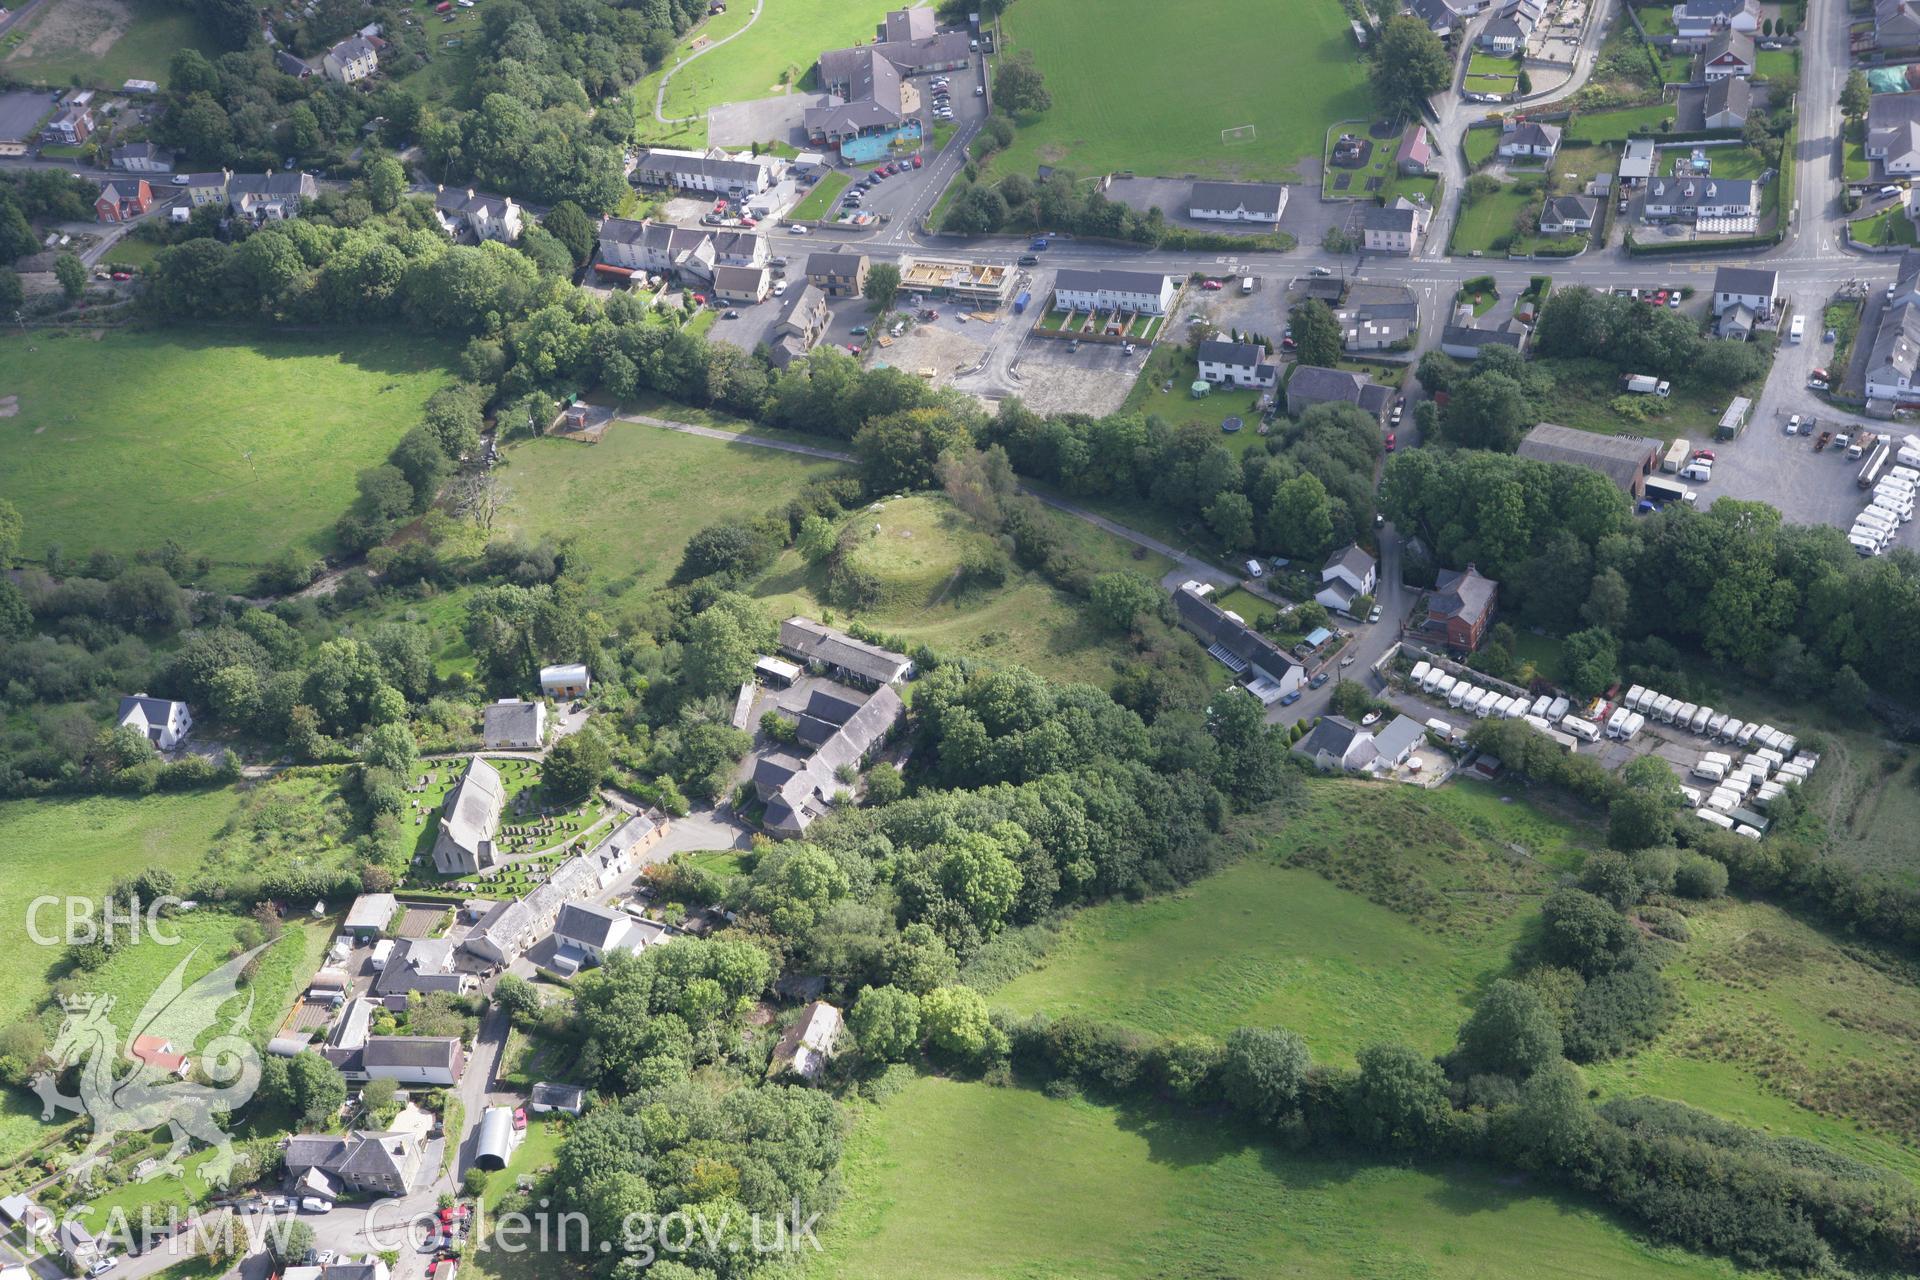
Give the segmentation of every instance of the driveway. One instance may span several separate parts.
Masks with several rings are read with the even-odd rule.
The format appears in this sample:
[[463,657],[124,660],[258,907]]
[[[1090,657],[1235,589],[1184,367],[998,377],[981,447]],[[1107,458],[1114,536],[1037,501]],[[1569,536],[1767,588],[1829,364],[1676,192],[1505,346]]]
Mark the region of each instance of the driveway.
[[[1377,695],[1385,683],[1372,674],[1372,668],[1399,640],[1399,627],[1419,594],[1401,581],[1401,540],[1394,526],[1387,524],[1378,530],[1379,558],[1375,598],[1381,609],[1381,622],[1372,624],[1361,621],[1352,626],[1357,637],[1350,651],[1355,660],[1343,673],[1345,678],[1355,680]],[[1289,723],[1296,720],[1306,720],[1327,714],[1332,692],[1340,677],[1336,676],[1320,689],[1307,689],[1300,700],[1289,707],[1269,707],[1266,717],[1269,723]]]

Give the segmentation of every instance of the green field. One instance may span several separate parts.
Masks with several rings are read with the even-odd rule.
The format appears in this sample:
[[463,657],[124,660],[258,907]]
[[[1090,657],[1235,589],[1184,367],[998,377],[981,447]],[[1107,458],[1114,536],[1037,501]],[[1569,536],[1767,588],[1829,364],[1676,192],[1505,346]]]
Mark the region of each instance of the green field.
[[1667,970],[1684,997],[1684,1011],[1664,1035],[1629,1059],[1589,1068],[1589,1080],[1607,1093],[1645,1093],[1675,1098],[1770,1132],[1813,1139],[1871,1163],[1920,1180],[1920,996],[1920,989],[1898,969],[1767,904],[1727,901],[1690,915],[1691,939]]
[[[1580,837],[1516,805],[1503,806],[1476,791],[1320,782],[1309,788],[1307,804],[1252,856],[1175,894],[1141,903],[1109,903],[1075,915],[1042,968],[1016,979],[992,998],[1018,1012],[1082,1013],[1160,1034],[1197,1031],[1219,1036],[1240,1025],[1283,1025],[1300,1032],[1321,1060],[1345,1061],[1372,1040],[1396,1036],[1435,1053],[1450,1045],[1480,986],[1506,970],[1508,953],[1556,865],[1577,863]],[[1539,861],[1516,864],[1506,846],[1527,847]]]
[[[1335,121],[1364,118],[1371,107],[1365,75],[1342,10],[1318,0],[1191,0],[1175,6],[1146,0],[1108,0],[1094,24],[1079,0],[1023,0],[1000,19],[1005,52],[1031,51],[1053,97],[1052,110],[1023,123],[1013,145],[993,162],[994,172],[1032,175],[1037,164],[1062,165],[1084,176],[1118,170],[1160,175],[1272,180],[1296,176],[1299,161],[1320,154],[1326,128]],[[1248,32],[1284,32],[1285,38],[1265,44],[1254,66]],[[1225,141],[1222,130],[1254,126],[1251,141]]]
[[761,448],[701,438],[636,424],[615,423],[597,446],[544,437],[510,449],[502,475],[513,492],[505,523],[508,529],[534,539],[576,537],[595,574],[615,592],[661,585],[675,572],[688,537],[706,524],[753,517],[784,504],[811,480],[838,474],[842,465]]
[[1463,149],[1470,169],[1480,169],[1491,160],[1496,152],[1501,134],[1497,128],[1475,128],[1466,130],[1463,136]]
[[825,174],[809,193],[789,212],[788,217],[795,221],[812,221],[824,218],[832,207],[833,202],[852,180],[845,172],[832,171]]
[[684,124],[662,124],[653,114],[661,79],[697,47],[742,30],[753,11],[753,0],[734,0],[727,13],[707,21],[689,33],[659,71],[641,80],[629,93],[635,115],[638,140],[671,145],[704,146],[707,137],[706,112],[713,106],[774,96],[809,86],[818,52],[872,41],[885,12],[899,6],[889,0],[764,0],[760,17],[737,38],[672,74],[663,106],[667,118],[695,117]]
[[78,84],[117,89],[130,77],[166,83],[170,57],[183,46],[217,50],[221,45],[208,40],[191,8],[121,0],[54,0],[34,17],[23,39],[0,63],[0,69],[15,81],[61,87]]
[[[915,496],[849,514],[844,523],[862,531],[878,525],[852,552],[852,562],[883,583],[882,603],[847,615],[913,643],[925,643],[935,650],[1025,666],[1055,679],[1110,684],[1115,661],[1125,656],[1124,638],[1098,625],[1079,604],[1036,575],[1014,569],[1000,588],[964,587],[957,576],[968,547],[991,546],[991,539],[976,530],[941,497]],[[819,616],[826,609],[826,569],[807,566],[797,552],[787,550],[753,591],[775,617],[803,613]],[[1158,556],[1135,561],[1126,545],[1090,525],[1062,515],[1051,516],[1056,529],[1097,569],[1126,567],[1155,579],[1172,566]]]
[[1904,206],[1897,205],[1883,213],[1850,221],[1849,227],[1853,239],[1860,243],[1877,246],[1913,245],[1916,241],[1915,227],[1912,219],[1906,215]]
[[0,496],[14,501],[25,521],[24,554],[37,557],[55,543],[73,560],[96,548],[125,554],[174,538],[191,553],[213,557],[219,585],[238,586],[260,565],[288,546],[320,554],[331,545],[331,525],[354,501],[356,472],[381,462],[418,416],[426,397],[449,378],[442,346],[393,332],[249,338],[184,328],[87,336],[43,332],[0,339],[0,396],[18,396],[18,413],[0,420]]
[[848,1195],[822,1234],[826,1254],[813,1260],[809,1274],[819,1280],[1157,1280],[1163,1277],[1418,1278],[1440,1280],[1488,1277],[1605,1278],[1735,1276],[1732,1266],[1646,1245],[1584,1203],[1466,1165],[1434,1170],[1288,1153],[1234,1126],[1151,1107],[1122,1108],[1052,1100],[1028,1090],[918,1077],[885,1103],[866,1107],[847,1145]]
[[1674,382],[1670,397],[1660,400],[1655,417],[1643,422],[1616,414],[1609,405],[1619,391],[1619,370],[1600,361],[1573,358],[1555,358],[1538,362],[1551,370],[1553,395],[1542,411],[1543,420],[1606,434],[1638,434],[1670,439],[1677,436],[1710,437],[1733,395],[1755,395],[1757,383],[1732,391],[1683,378]]
[[[1702,148],[1710,162],[1712,176],[1723,178],[1757,180],[1767,167],[1764,157],[1751,148],[1742,146],[1717,146]],[[1663,175],[1672,176],[1681,162],[1689,159],[1689,148],[1675,147],[1666,150],[1661,158],[1660,171]]]
[[1504,184],[1499,191],[1462,203],[1450,243],[1450,253],[1458,255],[1477,250],[1487,254],[1506,251],[1504,247],[1496,251],[1494,241],[1505,235],[1519,242],[1514,230],[1515,218],[1528,207],[1541,202],[1540,194],[1524,194],[1510,184]]

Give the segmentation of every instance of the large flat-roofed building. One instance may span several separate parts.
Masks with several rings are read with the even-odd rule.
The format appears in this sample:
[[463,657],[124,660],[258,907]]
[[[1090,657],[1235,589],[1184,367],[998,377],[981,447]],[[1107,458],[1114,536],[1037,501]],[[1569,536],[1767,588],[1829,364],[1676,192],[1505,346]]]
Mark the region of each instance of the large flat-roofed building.
[[909,258],[902,262],[901,289],[910,292],[942,293],[959,300],[996,305],[1004,303],[1011,292],[1015,277],[1013,271],[1003,264],[977,263],[956,260]]
[[1661,451],[1660,442],[1643,437],[1599,434],[1543,422],[1530,430],[1517,447],[1517,455],[1538,461],[1582,466],[1603,473],[1630,496],[1637,499],[1643,493],[1645,478],[1659,466]]

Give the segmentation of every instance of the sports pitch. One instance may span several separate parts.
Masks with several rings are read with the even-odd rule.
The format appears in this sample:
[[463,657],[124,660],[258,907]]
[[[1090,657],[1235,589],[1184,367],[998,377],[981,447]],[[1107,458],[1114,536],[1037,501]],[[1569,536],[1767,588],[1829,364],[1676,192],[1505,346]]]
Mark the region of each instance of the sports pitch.
[[1191,0],[1173,5],[1144,0],[1107,0],[1091,22],[1087,6],[1074,0],[1024,0],[1000,19],[1006,53],[1031,51],[1052,95],[1052,109],[1023,123],[1013,146],[992,163],[995,173],[1032,175],[1037,164],[1062,165],[1083,176],[1129,170],[1145,175],[1271,180],[1300,177],[1299,164],[1319,156],[1326,127],[1339,120],[1365,118],[1371,109],[1366,75],[1340,6],[1319,0]]

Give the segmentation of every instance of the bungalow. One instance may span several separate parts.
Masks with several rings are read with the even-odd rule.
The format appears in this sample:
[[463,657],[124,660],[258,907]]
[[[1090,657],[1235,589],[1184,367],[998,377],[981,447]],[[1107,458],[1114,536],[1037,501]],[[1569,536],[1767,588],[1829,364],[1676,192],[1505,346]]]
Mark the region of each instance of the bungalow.
[[1225,383],[1244,387],[1273,388],[1277,378],[1277,367],[1271,362],[1268,350],[1259,344],[1208,340],[1200,343],[1196,351],[1200,379],[1217,384]]
[[1470,563],[1464,571],[1442,570],[1438,573],[1435,588],[1428,594],[1428,615],[1424,630],[1456,650],[1471,651],[1481,642],[1493,616],[1497,592],[1497,584],[1481,575]]
[[1708,129],[1742,129],[1752,112],[1752,92],[1750,80],[1740,76],[1727,76],[1713,79],[1705,93],[1703,108],[1703,126]]
[[1561,126],[1531,121],[1510,119],[1503,123],[1501,137],[1496,153],[1504,159],[1534,159],[1551,160],[1557,152],[1562,136]]
[[1507,4],[1482,29],[1479,38],[1481,47],[1497,54],[1514,54],[1524,47],[1536,28],[1545,9],[1540,0],[1508,0]]
[[1418,176],[1428,174],[1436,157],[1425,125],[1415,123],[1409,125],[1403,134],[1396,156],[1396,169],[1404,176]]
[[1750,339],[1758,325],[1758,316],[1752,308],[1743,303],[1737,303],[1717,315],[1714,332],[1719,339],[1734,341],[1746,341]]
[[1751,217],[1756,214],[1757,186],[1751,180],[1721,179],[1698,177],[1658,177],[1648,183],[1644,204],[1644,216],[1649,221],[1673,219],[1692,221],[1701,218],[1724,218]]
[[540,688],[543,696],[557,700],[563,700],[584,696],[590,689],[591,682],[588,669],[584,664],[556,664],[542,667],[539,673]]
[[1288,188],[1279,184],[1216,182],[1194,182],[1189,190],[1188,217],[1198,220],[1255,223],[1270,227],[1277,225],[1288,201]]
[[869,258],[862,252],[811,252],[806,262],[806,279],[830,298],[858,297],[862,295],[869,267]]
[[767,299],[771,290],[771,275],[767,266],[715,266],[713,273],[713,297],[720,302],[756,304]]
[[314,1134],[294,1135],[287,1140],[282,1159],[289,1177],[296,1180],[316,1171],[343,1190],[377,1196],[396,1196],[410,1193],[423,1181],[423,1157],[419,1140],[411,1133],[354,1131],[344,1135]]
[[1362,374],[1314,366],[1297,366],[1286,386],[1287,408],[1289,415],[1297,418],[1314,405],[1324,403],[1347,403],[1356,405],[1377,417],[1383,412],[1391,398],[1391,391],[1386,387],[1371,383]]
[[1316,601],[1332,612],[1351,615],[1353,602],[1356,598],[1373,594],[1377,581],[1377,563],[1374,557],[1353,543],[1333,553],[1323,566],[1320,586],[1315,596]]
[[505,808],[504,785],[497,770],[481,756],[472,756],[460,781],[447,795],[432,851],[434,865],[443,874],[473,874],[495,865],[499,856],[493,839]]
[[1870,102],[1864,151],[1868,160],[1880,160],[1885,177],[1906,176],[1920,172],[1920,92],[1874,95]]
[[770,1079],[790,1073],[808,1081],[815,1081],[823,1074],[833,1054],[843,1026],[842,1016],[838,1008],[817,999],[802,1010],[799,1017],[781,1036],[775,1047],[767,1074]]
[[1456,316],[1455,321],[1442,329],[1441,350],[1446,354],[1462,360],[1475,360],[1485,348],[1498,346],[1523,351],[1530,331],[1518,321],[1511,321],[1498,328],[1482,328],[1472,325],[1471,307],[1462,307],[1463,314]]
[[564,976],[570,976],[582,969],[599,963],[608,955],[617,951],[639,951],[644,944],[644,938],[635,935],[633,921],[626,913],[595,904],[570,902],[562,906],[556,918],[553,933],[555,950],[549,965]]
[[913,675],[913,661],[906,656],[857,639],[811,619],[796,616],[784,620],[779,626],[779,647],[796,660],[811,667],[819,667],[838,679],[866,688],[899,683]]
[[1718,267],[1714,280],[1713,314],[1718,317],[1735,305],[1743,305],[1762,318],[1770,317],[1773,309],[1773,300],[1779,295],[1778,274],[1772,268]]
[[1110,269],[1069,269],[1060,269],[1055,278],[1054,305],[1056,309],[1071,311],[1115,311],[1164,316],[1170,307],[1175,291],[1173,281],[1166,274]]
[[1730,29],[1750,34],[1760,29],[1761,15],[1758,0],[1688,0],[1672,9],[1672,14],[1676,36],[1682,40],[1697,40],[1705,38],[1716,32]]
[[1219,607],[1211,598],[1211,587],[1190,580],[1174,592],[1174,605],[1180,625],[1205,645],[1208,653],[1237,676],[1250,677],[1255,694],[1268,704],[1302,687],[1305,679],[1304,665],[1268,637],[1253,629],[1241,617]]
[[1549,197],[1545,202],[1539,221],[1539,230],[1549,236],[1591,232],[1598,214],[1598,201],[1590,197],[1571,195]]
[[162,751],[170,750],[188,735],[193,723],[189,706],[183,702],[157,698],[142,693],[127,697],[122,697],[115,726],[135,729]]
[[1368,207],[1363,214],[1364,247],[1366,251],[1410,257],[1415,251],[1431,220],[1431,210],[1426,206],[1399,196],[1391,206]]
[[404,1009],[417,994],[423,996],[437,991],[464,996],[477,984],[476,975],[459,972],[455,966],[455,943],[447,938],[427,939],[395,939],[395,947],[384,967],[375,974],[371,989],[372,996],[388,1008]]
[[449,190],[440,185],[436,191],[434,206],[435,215],[443,230],[456,238],[465,232],[476,242],[493,241],[513,246],[518,241],[523,227],[522,210],[511,198],[479,193],[473,188]]
[[357,1048],[324,1050],[323,1054],[351,1081],[392,1080],[402,1085],[451,1086],[457,1082],[464,1063],[461,1041],[458,1036],[383,1036],[373,1035]]
[[1323,771],[1361,772],[1374,764],[1379,757],[1372,734],[1343,716],[1329,715],[1324,717],[1291,748],[1292,752],[1305,758]]
[[322,58],[322,70],[327,78],[341,84],[352,85],[368,79],[379,71],[378,48],[374,41],[361,35],[354,35],[330,47]]
[[539,750],[544,744],[546,721],[546,707],[544,701],[527,701],[515,698],[505,698],[488,705],[483,712],[483,744],[486,750]]
[[149,174],[172,172],[174,164],[173,153],[148,142],[135,142],[112,148],[108,152],[109,167],[123,172]]
[[1752,35],[1738,30],[1723,30],[1710,37],[1696,65],[1695,80],[1709,84],[1730,77],[1752,77],[1755,69],[1755,42]]

